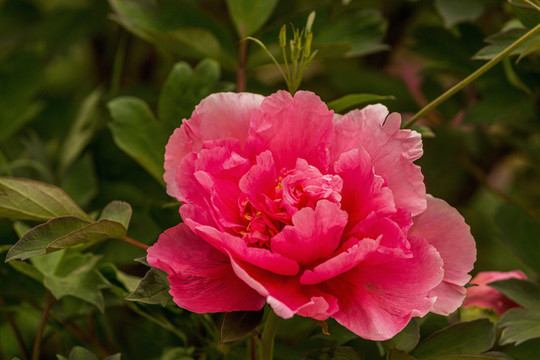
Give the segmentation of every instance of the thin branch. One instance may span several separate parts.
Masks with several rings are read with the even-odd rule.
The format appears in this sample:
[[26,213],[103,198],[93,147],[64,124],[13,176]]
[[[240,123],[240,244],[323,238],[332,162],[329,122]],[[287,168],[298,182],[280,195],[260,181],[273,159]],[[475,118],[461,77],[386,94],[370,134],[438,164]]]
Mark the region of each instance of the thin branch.
[[32,356],[32,360],[39,360],[40,356],[40,352],[41,342],[46,325],[50,309],[56,300],[52,295],[48,289],[46,295],[45,307],[44,307],[34,342]]
[[540,32],[540,23],[521,37],[492,59],[461,81],[431,102],[423,108],[404,124],[403,128],[409,128],[421,118],[449,98],[489,70],[499,62],[508,56],[517,48],[532,38]]
[[16,340],[21,350],[24,359],[26,360],[30,359],[30,355],[25,345],[21,334],[14,320],[12,315],[9,311],[5,309],[6,305],[4,299],[0,295],[0,308],[2,308],[2,314],[7,320],[16,338]]
[[246,88],[246,74],[247,52],[247,41],[241,40],[239,44],[238,55],[237,81],[237,92],[244,92]]
[[125,238],[121,239],[119,239],[129,244],[139,248],[145,251],[149,248],[149,246],[126,236]]

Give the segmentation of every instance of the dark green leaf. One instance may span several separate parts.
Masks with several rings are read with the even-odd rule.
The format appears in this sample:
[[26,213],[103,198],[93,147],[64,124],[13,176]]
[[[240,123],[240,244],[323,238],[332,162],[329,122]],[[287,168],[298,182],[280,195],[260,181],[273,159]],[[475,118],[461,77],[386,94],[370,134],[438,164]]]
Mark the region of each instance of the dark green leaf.
[[510,278],[512,279],[501,280],[487,284],[493,287],[518,304],[529,309],[540,308],[540,288],[535,284],[529,281],[520,279]]
[[238,311],[226,313],[221,328],[221,336],[220,343],[232,342],[240,339],[247,335],[259,325],[264,315],[264,308],[258,311]]
[[414,349],[418,343],[420,338],[420,330],[417,321],[413,318],[409,323],[402,331],[395,335],[392,339],[382,342],[383,347],[387,350],[394,349],[400,350],[404,351],[408,353]]
[[82,219],[91,220],[91,218],[61,189],[55,186],[33,180],[18,178],[0,177],[0,217],[25,220],[48,220],[55,217],[70,215],[78,217]]
[[540,274],[540,251],[538,251],[538,239],[540,239],[540,225],[532,216],[522,209],[514,205],[508,204],[503,204],[498,210],[495,216],[495,221],[501,232],[501,238],[520,258]]
[[277,0],[227,0],[228,9],[239,36],[241,38],[251,35],[261,27],[271,15],[277,3]]
[[521,344],[517,345],[508,351],[508,354],[514,359],[535,359],[538,354],[538,350],[540,347],[540,338],[536,338],[538,339],[533,339],[525,342]]
[[165,349],[162,354],[160,360],[192,360],[194,359],[192,355],[194,350],[193,346],[189,348],[175,347],[176,348]]
[[432,359],[443,360],[492,360],[501,359],[498,357],[487,356],[479,355],[457,355],[453,356],[446,356],[434,358]]
[[407,352],[393,348],[389,352],[389,356],[388,360],[416,360],[416,358],[415,358],[407,353]]
[[328,103],[329,109],[333,110],[337,113],[341,113],[345,110],[354,107],[360,107],[360,105],[364,105],[378,103],[385,100],[391,100],[396,99],[392,96],[386,95],[364,94],[349,94]]
[[89,94],[85,99],[80,107],[79,112],[70,129],[67,136],[64,141],[60,153],[59,173],[62,173],[73,163],[93,137],[99,123],[100,115],[98,110],[99,102],[102,92],[99,88]]
[[70,355],[69,360],[99,360],[99,358],[91,352],[85,348],[79,346],[75,346],[70,353]]
[[419,359],[432,359],[445,356],[464,355],[476,355],[488,350],[491,348],[495,340],[495,329],[493,324],[487,319],[480,319],[474,321],[454,324],[433,334],[419,345],[411,354]]
[[167,133],[172,133],[172,130],[181,125],[182,118],[188,118],[198,103],[211,92],[220,76],[219,64],[215,61],[210,59],[205,59],[198,64],[194,71],[191,68],[186,62],[177,63],[169,75],[164,85],[159,98],[158,111],[159,118]]
[[24,260],[36,256],[41,255],[61,249],[90,242],[103,240],[111,238],[118,239],[123,239],[126,235],[126,230],[124,226],[117,222],[104,219],[97,222],[91,222],[72,216],[65,216],[52,219],[45,223],[37,226],[26,233],[9,251],[6,257],[6,261],[10,261],[16,259]]
[[61,182],[61,186],[70,197],[78,204],[82,207],[88,205],[93,198],[98,194],[98,187],[92,155],[87,153],[69,167],[62,177]]
[[65,250],[61,250],[56,252],[38,257],[33,258],[31,262],[44,276],[44,286],[49,289],[55,298],[59,299],[65,296],[73,296],[94,305],[102,312],[104,311],[104,299],[101,290],[110,287],[109,283],[95,267],[101,257],[91,254],[70,253]]
[[163,184],[163,166],[165,146],[167,138],[148,106],[145,102],[137,98],[129,97],[120,97],[109,102],[108,105],[113,121],[109,123],[116,145],[129,155],[148,171],[158,181]]
[[319,349],[307,352],[301,358],[301,360],[360,360],[362,359],[360,355],[354,348],[346,346],[339,346],[341,347],[336,347]]
[[[478,51],[473,57],[473,59],[482,60],[489,60],[496,56],[525,34],[527,30],[522,28],[512,28],[514,29],[507,30],[488,37],[484,40],[490,44],[486,46]],[[534,39],[530,39],[512,51],[510,55],[514,55],[521,54],[529,45]]]
[[132,214],[132,209],[129,203],[121,201],[113,201],[104,207],[106,208],[103,209],[99,220],[108,220],[120,223],[126,230],[129,226],[130,221]]
[[169,293],[170,285],[167,279],[167,274],[161,270],[152,267],[141,280],[136,290],[126,298],[128,300],[141,302],[149,304],[160,304],[164,306],[171,300],[171,296]]
[[[501,345],[513,343],[520,344],[528,340],[540,337],[540,304],[536,304],[536,307],[533,309],[513,308],[505,312],[498,323],[498,327],[503,329],[500,341]],[[540,300],[537,299],[537,303],[540,303]]]
[[518,17],[522,24],[530,28],[532,28],[540,23],[540,12],[536,9],[522,0],[507,0],[511,4],[515,14]]
[[443,19],[446,27],[451,27],[456,24],[467,21],[472,21],[479,17],[484,11],[484,0],[435,0],[435,7]]

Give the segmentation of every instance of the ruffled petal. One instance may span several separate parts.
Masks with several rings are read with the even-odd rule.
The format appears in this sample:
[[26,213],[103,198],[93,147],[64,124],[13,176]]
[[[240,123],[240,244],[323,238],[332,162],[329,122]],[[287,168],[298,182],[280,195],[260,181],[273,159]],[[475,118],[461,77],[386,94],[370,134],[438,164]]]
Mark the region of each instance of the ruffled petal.
[[340,243],[343,231],[347,222],[347,213],[340,209],[338,205],[327,200],[321,200],[317,202],[315,210],[309,207],[301,208],[292,218],[293,226],[287,225],[277,234],[271,239],[271,248],[273,252],[277,252],[288,258],[292,259],[305,266],[312,264],[317,260],[330,256]]
[[333,112],[329,110],[324,102],[312,92],[298,91],[293,98],[288,91],[279,91],[267,97],[261,105],[260,110],[252,119],[251,123],[249,145],[255,154],[268,150],[272,151],[278,172],[282,169],[293,169],[298,158],[305,159],[309,164],[318,168],[325,174],[329,163],[328,148],[333,138]]
[[293,260],[289,259],[278,253],[274,253],[269,250],[264,248],[252,247],[247,246],[246,242],[241,238],[219,230],[209,226],[203,226],[189,219],[185,219],[185,223],[198,235],[214,247],[243,261],[250,263],[277,274],[286,275],[296,275],[300,269],[298,263]]
[[313,318],[319,320],[325,320],[338,310],[337,299],[332,295],[322,292],[315,287],[311,286],[304,286],[300,285],[297,277],[280,276],[238,260],[231,256],[231,263],[236,275],[249,285],[261,295],[266,297],[267,301],[277,315],[285,319],[290,318],[295,314]]
[[435,248],[422,239],[412,239],[411,244],[411,250],[414,256],[410,258],[397,258],[393,261],[382,263],[376,258],[381,255],[374,253],[371,259],[364,261],[357,267],[336,278],[331,279],[320,285],[321,290],[335,295],[338,299],[340,310],[332,316],[341,324],[361,337],[372,340],[385,340],[391,338],[406,326],[412,316],[424,316],[430,309],[435,299],[428,296],[428,292],[441,282],[443,275],[442,260]]
[[202,100],[193,113],[190,119],[184,120],[182,126],[174,131],[166,147],[164,169],[165,167],[164,179],[167,185],[167,193],[172,196],[182,201],[176,182],[178,168],[183,157],[192,152],[196,152],[200,150],[204,141],[225,138],[236,138],[243,147],[247,137],[251,115],[260,105],[264,98],[260,95],[248,93],[215,93]]
[[215,249],[195,234],[184,224],[180,224],[161,233],[157,243],[148,249],[147,261],[150,265],[163,270],[169,274],[168,279],[171,285],[170,293],[178,306],[197,313],[258,310],[264,306],[266,300],[236,276],[231,267],[228,257]]
[[410,130],[400,130],[400,115],[392,114],[387,117],[388,111],[382,104],[368,106],[361,110],[355,110],[335,119],[335,126],[336,136],[332,151],[334,160],[338,160],[341,154],[355,148],[360,145],[366,150],[370,157],[376,174],[382,176],[391,190],[395,199],[396,207],[406,207],[413,216],[419,214],[426,209],[425,193],[426,195],[424,182],[420,167],[412,163],[422,155],[422,145],[420,133]]
[[476,260],[476,250],[475,243],[470,231],[470,227],[466,224],[464,219],[457,210],[453,208],[444,201],[427,195],[427,211],[413,218],[413,224],[409,231],[409,236],[422,237],[437,249],[444,261],[444,278],[439,287],[446,288],[448,284],[455,285],[445,289],[438,289],[437,293],[446,294],[446,298],[438,298],[432,311],[444,315],[448,315],[457,309],[461,304],[464,298],[464,290],[454,291],[448,289],[456,290],[456,286],[463,287],[472,278],[469,274]]

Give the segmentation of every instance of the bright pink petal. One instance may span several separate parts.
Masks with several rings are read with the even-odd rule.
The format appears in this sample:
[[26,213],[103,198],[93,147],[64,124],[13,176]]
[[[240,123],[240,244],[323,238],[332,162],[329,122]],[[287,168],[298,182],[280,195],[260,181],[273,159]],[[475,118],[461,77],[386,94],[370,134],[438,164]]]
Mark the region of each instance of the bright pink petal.
[[231,263],[236,274],[240,278],[255,290],[261,295],[267,298],[267,301],[277,315],[285,319],[290,318],[296,314],[320,320],[325,320],[338,310],[337,300],[334,296],[322,292],[315,287],[311,286],[304,286],[299,284],[298,277],[282,276],[264,270],[246,263],[242,262],[231,257]]
[[163,270],[169,274],[168,278],[171,285],[170,292],[175,302],[181,307],[197,313],[251,310],[260,310],[264,305],[266,300],[236,276],[231,267],[228,257],[216,250],[195,234],[185,224],[180,224],[175,227],[169,229],[160,235],[158,242],[149,248],[147,257],[148,263],[152,266]]
[[276,235],[271,239],[271,248],[273,252],[277,252],[288,258],[292,259],[305,266],[312,264],[317,260],[327,257],[337,248],[340,243],[343,231],[347,222],[347,213],[339,209],[339,205],[327,200],[321,200],[317,202],[315,210],[309,207],[301,208],[292,218],[293,226],[287,225]]
[[296,275],[299,270],[299,266],[296,262],[281,255],[264,248],[252,247],[247,246],[243,238],[221,231],[209,226],[203,226],[189,219],[185,219],[185,223],[198,235],[214,247],[226,253],[230,253],[234,257],[280,275]]
[[260,95],[247,93],[215,93],[202,100],[193,113],[191,118],[183,121],[182,126],[174,131],[166,146],[164,166],[165,170],[164,179],[167,185],[167,193],[182,201],[176,182],[178,168],[183,157],[192,152],[196,152],[200,150],[204,141],[225,138],[236,138],[243,146],[248,135],[249,121],[252,114],[260,105],[264,98]]
[[[448,284],[464,287],[471,278],[469,273],[473,268],[476,257],[476,247],[468,225],[458,211],[450,206],[444,201],[427,195],[427,211],[413,218],[413,225],[409,231],[409,236],[422,237],[437,249],[444,261],[444,280],[438,287],[444,287]],[[444,315],[448,315],[457,309],[462,303],[464,296],[464,291],[449,292],[445,290],[438,291],[452,297],[443,299],[438,298],[432,311]]]
[[335,127],[336,135],[335,141],[332,151],[334,160],[339,159],[340,154],[361,146],[366,150],[370,157],[376,174],[383,177],[394,195],[396,207],[405,207],[411,212],[413,216],[423,212],[426,207],[425,196],[425,188],[422,174],[419,167],[412,163],[422,155],[421,135],[411,130],[400,130],[400,116],[394,113],[387,117],[388,111],[382,104],[368,106],[361,110],[354,110],[341,117],[336,117]]
[[293,169],[298,158],[304,159],[311,165],[316,167],[325,173],[329,162],[328,148],[333,138],[333,112],[312,92],[298,91],[293,98],[288,91],[279,91],[267,97],[263,102],[258,113],[252,118],[249,143],[253,150],[257,154],[265,150],[270,150],[273,154],[277,169]]
[[339,159],[334,165],[334,171],[343,179],[342,197],[341,206],[349,215],[349,225],[354,226],[372,212],[382,215],[389,215],[396,211],[394,205],[392,194],[389,189],[384,184],[384,180],[378,176],[374,176],[371,160],[368,154],[360,147],[351,150],[341,155]]
[[354,268],[367,258],[369,254],[377,250],[380,242],[380,238],[376,240],[366,238],[359,241],[354,238],[350,240],[355,240],[355,244],[343,251],[316,266],[311,270],[305,270],[300,279],[300,283],[308,285],[318,284],[338,276]]
[[[441,282],[443,274],[442,265],[442,260],[435,248],[422,239],[412,239],[411,244],[412,258],[399,258],[381,264],[376,257],[381,256],[376,253],[370,256],[374,259],[368,259],[355,268],[338,277],[327,281],[320,286],[325,291],[335,295],[338,299],[340,310],[332,316],[340,323],[361,337],[372,340],[385,340],[392,337],[407,325],[411,317],[425,315],[430,309],[434,301],[428,294],[429,290]],[[322,286],[326,285],[328,289]]]

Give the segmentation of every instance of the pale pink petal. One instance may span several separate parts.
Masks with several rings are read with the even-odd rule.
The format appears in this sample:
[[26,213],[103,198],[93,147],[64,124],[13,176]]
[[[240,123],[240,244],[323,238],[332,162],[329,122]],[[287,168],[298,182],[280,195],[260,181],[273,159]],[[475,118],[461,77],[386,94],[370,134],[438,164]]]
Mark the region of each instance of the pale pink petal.
[[292,218],[293,225],[287,225],[277,234],[271,239],[271,248],[273,252],[277,252],[288,258],[292,259],[305,266],[312,264],[317,260],[330,256],[340,243],[343,231],[347,222],[347,213],[339,209],[339,205],[327,200],[321,200],[317,202],[315,210],[309,207],[301,208]]
[[175,302],[181,307],[197,313],[251,310],[260,310],[264,305],[266,300],[236,276],[231,267],[228,257],[207,244],[204,240],[197,236],[185,224],[180,224],[161,233],[157,243],[148,249],[147,261],[150,265],[163,270],[169,274],[168,278],[171,285],[170,292]]
[[200,150],[204,141],[225,138],[236,138],[243,147],[248,134],[250,116],[259,106],[265,97],[260,95],[248,93],[215,93],[202,100],[193,113],[191,118],[183,121],[182,126],[174,131],[166,147],[164,169],[165,167],[164,179],[167,185],[167,193],[182,201],[176,182],[178,168],[183,157],[192,152],[196,152]]
[[377,250],[380,242],[380,238],[376,240],[366,238],[359,241],[353,238],[350,240],[354,240],[355,244],[349,247],[345,250],[332,257],[324,262],[320,263],[311,270],[305,270],[301,276],[299,281],[303,284],[308,285],[318,284],[342,274],[354,268],[367,258],[369,254]]
[[422,155],[421,135],[411,130],[399,130],[400,120],[399,115],[393,114],[387,117],[388,111],[382,104],[368,106],[361,110],[355,110],[335,119],[336,139],[331,151],[335,161],[343,153],[362,145],[370,156],[376,174],[382,176],[391,190],[394,196],[396,207],[405,207],[411,212],[413,216],[423,212],[426,206],[425,197],[425,188],[422,174],[419,167],[412,163]]
[[[476,250],[475,243],[470,231],[470,227],[466,224],[464,219],[457,210],[453,208],[444,201],[427,195],[427,211],[413,218],[413,224],[409,231],[409,236],[421,237],[425,239],[437,249],[444,261],[444,280],[440,287],[445,287],[447,283],[459,286],[465,286],[471,277],[469,274],[476,260]],[[443,308],[440,304],[436,304],[433,311],[445,315],[452,313],[460,306],[463,300],[463,291],[455,292],[451,299],[447,298],[443,300],[439,299],[436,301],[447,305]],[[451,294],[447,291],[439,290],[444,293]]]
[[472,286],[466,289],[466,298],[462,306],[469,306],[474,305],[494,309],[500,316],[509,309],[519,305],[508,298],[494,288],[488,285],[491,282],[513,278],[525,280],[527,277],[522,271],[516,270],[515,271],[503,272],[493,271],[479,272],[470,282],[471,284],[475,284],[479,286]]
[[326,172],[329,162],[328,148],[333,138],[333,112],[312,92],[298,91],[293,98],[288,91],[280,91],[267,97],[261,105],[260,110],[252,119],[251,123],[249,144],[256,154],[269,149],[273,154],[277,169],[293,169],[298,158],[304,159],[311,165],[319,168],[322,172]]
[[339,159],[334,165],[334,171],[343,179],[342,197],[341,206],[349,215],[349,225],[354,226],[372,212],[382,215],[388,215],[394,213],[396,210],[394,206],[392,194],[389,188],[384,185],[384,180],[378,176],[374,176],[371,160],[367,152],[359,147],[342,154]]
[[224,252],[230,253],[234,257],[246,262],[250,263],[280,275],[295,275],[299,272],[299,267],[298,263],[279,254],[264,248],[252,247],[247,246],[246,242],[240,237],[232,235],[226,232],[220,231],[212,227],[201,225],[189,219],[185,219],[185,223],[198,235],[214,247]]
[[337,299],[332,295],[322,292],[315,287],[311,286],[304,286],[299,284],[298,277],[285,276],[281,276],[240,261],[231,256],[231,263],[236,275],[249,285],[261,295],[267,298],[267,301],[277,315],[285,319],[290,318],[296,314],[314,318],[318,320],[325,320],[338,310]]
[[406,326],[412,316],[424,316],[430,309],[434,301],[427,292],[441,282],[443,274],[442,265],[442,260],[435,248],[422,239],[412,239],[411,244],[412,258],[397,258],[393,261],[381,263],[376,259],[380,254],[374,253],[369,258],[362,262],[355,268],[336,278],[331,279],[320,285],[323,291],[333,294],[338,298],[340,310],[332,316],[340,323],[361,337],[372,340],[385,340],[392,337]]

